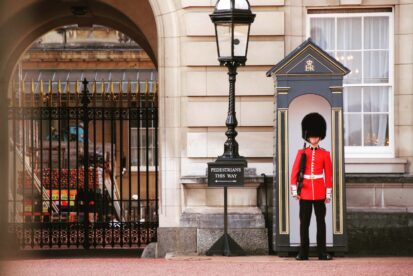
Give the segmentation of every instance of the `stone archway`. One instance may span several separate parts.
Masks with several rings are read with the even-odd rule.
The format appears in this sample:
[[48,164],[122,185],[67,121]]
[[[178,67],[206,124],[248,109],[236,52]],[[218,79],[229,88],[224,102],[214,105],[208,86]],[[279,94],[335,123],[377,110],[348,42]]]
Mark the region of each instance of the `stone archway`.
[[[159,99],[160,107],[160,165],[165,162],[162,147],[169,148],[164,143],[175,145],[179,138],[167,139],[167,132],[163,130],[168,127],[163,114],[165,95],[163,91],[166,81],[164,74],[165,70],[165,28],[170,28],[169,35],[178,36],[176,14],[168,17],[175,23],[164,27],[164,9],[175,10],[175,4],[171,1],[150,0],[146,1],[125,1],[120,3],[112,0],[102,1],[85,1],[81,0],[65,1],[40,1],[26,0],[17,2],[7,0],[2,2],[2,16],[0,22],[0,88],[2,92],[0,96],[0,124],[5,127],[3,133],[7,135],[7,93],[3,93],[10,89],[10,79],[15,66],[20,56],[30,45],[40,35],[56,27],[69,24],[78,24],[82,26],[89,26],[93,24],[99,24],[112,27],[126,34],[141,45],[151,58],[159,70],[160,95]],[[7,178],[8,172],[8,136],[3,134],[0,138],[0,165],[3,178]],[[7,219],[7,193],[2,193],[1,200],[1,224],[5,227]],[[177,88],[179,80],[175,80],[172,86]],[[175,158],[172,162],[179,162],[179,158]],[[178,116],[174,121],[180,121]],[[159,173],[163,174],[164,168]]]
[[12,9],[15,7],[10,0],[4,4],[6,10],[14,12],[14,16],[7,16],[0,26],[0,39],[2,64],[0,64],[1,80],[6,81],[9,79],[15,65],[20,56],[30,45],[35,39],[50,30],[60,26],[72,24],[77,24],[81,26],[90,26],[93,24],[98,24],[112,27],[128,35],[142,47],[148,54],[157,67],[157,58],[158,38],[155,18],[151,6],[147,1],[128,1],[122,5],[114,3],[116,1],[106,1],[107,3],[83,1],[55,1],[51,2],[41,1],[34,2],[27,0],[25,7],[18,9]]

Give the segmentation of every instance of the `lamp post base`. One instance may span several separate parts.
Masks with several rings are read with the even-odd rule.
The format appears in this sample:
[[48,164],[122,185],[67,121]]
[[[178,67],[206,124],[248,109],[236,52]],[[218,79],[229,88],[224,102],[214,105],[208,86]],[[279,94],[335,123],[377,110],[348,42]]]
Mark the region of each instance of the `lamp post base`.
[[206,253],[207,256],[219,255],[222,256],[245,256],[246,254],[245,252],[235,241],[228,233],[224,233],[213,245]]
[[215,162],[217,163],[221,163],[222,162],[230,164],[231,163],[235,163],[244,165],[244,167],[247,167],[248,165],[248,163],[245,157],[241,156],[237,157],[228,157],[224,155],[220,156],[219,155]]

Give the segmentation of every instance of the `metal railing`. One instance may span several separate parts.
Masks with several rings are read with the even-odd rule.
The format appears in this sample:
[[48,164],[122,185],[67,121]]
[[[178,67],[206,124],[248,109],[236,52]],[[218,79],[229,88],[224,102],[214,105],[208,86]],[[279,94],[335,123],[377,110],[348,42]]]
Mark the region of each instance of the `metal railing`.
[[[68,83],[64,88],[59,80],[54,87],[53,82],[21,82],[10,100],[9,114],[11,155],[11,167],[12,171],[9,188],[9,229],[16,234],[19,243],[22,248],[77,248],[140,247],[156,240],[156,231],[158,224],[158,132],[157,82],[114,82],[88,83],[85,78],[81,92],[79,82]],[[137,154],[132,154],[132,144],[134,149]],[[138,134],[132,136],[132,130]]]

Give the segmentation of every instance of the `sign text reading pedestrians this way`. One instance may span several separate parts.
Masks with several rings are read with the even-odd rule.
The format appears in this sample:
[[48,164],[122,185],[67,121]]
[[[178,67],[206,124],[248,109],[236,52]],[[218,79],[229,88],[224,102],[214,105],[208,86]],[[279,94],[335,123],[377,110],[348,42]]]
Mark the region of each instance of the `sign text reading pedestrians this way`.
[[221,187],[228,186],[243,186],[244,182],[244,170],[245,164],[241,163],[233,162],[212,162],[208,164],[208,186],[217,186]]

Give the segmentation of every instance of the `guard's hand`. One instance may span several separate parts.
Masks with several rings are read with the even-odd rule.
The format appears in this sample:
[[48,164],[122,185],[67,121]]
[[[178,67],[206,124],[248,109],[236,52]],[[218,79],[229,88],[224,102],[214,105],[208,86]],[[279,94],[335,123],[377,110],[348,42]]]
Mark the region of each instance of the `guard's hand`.
[[292,196],[297,200],[300,200],[301,197],[298,195],[294,195],[296,196]]
[[332,188],[327,188],[326,191],[326,196],[325,203],[330,203],[332,196]]

